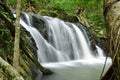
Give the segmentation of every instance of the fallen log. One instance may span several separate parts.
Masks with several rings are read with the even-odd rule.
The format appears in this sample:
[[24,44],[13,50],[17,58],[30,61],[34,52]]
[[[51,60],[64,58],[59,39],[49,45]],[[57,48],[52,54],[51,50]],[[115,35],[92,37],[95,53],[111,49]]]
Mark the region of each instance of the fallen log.
[[0,68],[2,71],[10,76],[12,80],[24,80],[22,76],[8,63],[5,61],[4,60],[1,56],[0,59]]

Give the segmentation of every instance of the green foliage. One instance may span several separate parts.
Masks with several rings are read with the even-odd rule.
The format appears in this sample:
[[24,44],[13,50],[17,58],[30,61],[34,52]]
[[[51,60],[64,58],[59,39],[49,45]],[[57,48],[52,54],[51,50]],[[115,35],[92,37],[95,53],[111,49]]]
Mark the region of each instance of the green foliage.
[[[8,0],[8,3],[12,8],[16,8],[17,0]],[[24,6],[26,4],[27,0],[22,0],[22,6]]]
[[[5,27],[7,24],[8,23],[3,22],[5,21],[0,18],[0,23],[1,21],[0,26],[0,56],[2,56],[5,60],[9,60],[10,62],[10,58],[12,60],[11,58],[13,58],[9,55],[12,55],[13,47],[13,37],[12,39],[11,34],[9,30]],[[0,13],[0,15],[3,15],[7,20],[11,22],[11,21],[10,17],[8,13],[1,10]]]
[[[104,25],[103,9],[103,0],[29,0],[33,2],[30,4],[34,4],[35,5],[31,5],[35,8],[35,11],[37,11],[37,14],[51,16],[60,18],[65,20],[70,21],[76,22],[76,16],[80,14],[79,10],[84,9],[85,9],[84,15],[81,15],[88,20],[88,22],[90,25],[93,31],[97,38],[98,37],[105,37],[106,35],[106,31]],[[16,0],[9,0],[10,5],[14,5],[16,4]],[[22,4],[27,6],[28,5],[26,1],[28,0],[22,0]],[[28,8],[30,7],[25,7]]]
[[84,9],[86,10],[83,16],[86,18],[91,26],[92,30],[94,30],[94,35],[95,33],[96,37],[105,37],[106,35],[106,31],[104,25],[103,9],[103,0],[54,0],[48,1],[50,0],[46,0],[42,2],[41,6],[43,6],[37,11],[39,11],[38,13],[42,15],[46,15],[56,17],[62,18],[62,19],[66,20],[67,17],[67,21],[69,18],[69,21],[74,20],[75,22],[75,16],[78,15],[80,9]]
[[[89,6],[88,10],[87,8],[86,17],[89,21],[89,22],[94,30],[96,32],[93,34],[96,34],[96,37],[106,37],[106,30],[104,25],[104,21],[103,10],[103,0],[98,0],[100,1],[96,0],[92,0],[91,2],[92,4],[93,5]],[[89,5],[90,5],[90,4],[89,3]]]
[[[1,56],[11,54],[13,46],[12,45],[13,39],[9,36],[11,36],[9,30],[8,30],[5,28],[1,29],[0,30],[0,54]],[[0,28],[2,28],[1,26]]]
[[17,3],[17,0],[8,0],[9,5],[13,6],[14,5]]

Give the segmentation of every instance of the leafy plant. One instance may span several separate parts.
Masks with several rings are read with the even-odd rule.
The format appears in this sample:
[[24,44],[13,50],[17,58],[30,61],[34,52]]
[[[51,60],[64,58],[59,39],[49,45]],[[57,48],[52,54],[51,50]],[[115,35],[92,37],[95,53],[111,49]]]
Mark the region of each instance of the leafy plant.
[[[85,18],[86,18],[92,29],[93,30],[95,31],[92,31],[96,33],[94,33],[98,38],[101,37],[105,37],[106,35],[106,31],[104,25],[103,9],[103,0],[30,0],[32,5],[30,5],[34,7],[37,14],[51,16],[60,18],[66,20],[76,22],[76,16],[82,13],[78,11],[82,10],[80,9],[85,9],[84,15],[81,15]],[[10,5],[14,6],[16,4],[16,0],[9,0]],[[22,0],[22,5],[27,6],[28,4],[27,5],[27,0]],[[28,8],[30,7],[25,7]]]

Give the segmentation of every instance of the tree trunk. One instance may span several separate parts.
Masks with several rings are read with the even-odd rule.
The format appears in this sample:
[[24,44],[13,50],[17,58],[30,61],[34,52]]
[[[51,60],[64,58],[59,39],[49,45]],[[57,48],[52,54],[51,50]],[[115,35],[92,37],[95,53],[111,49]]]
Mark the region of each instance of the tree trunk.
[[[120,1],[116,0],[104,0],[104,12],[105,20],[107,31],[107,33],[109,41],[109,51],[111,55],[112,59],[112,65],[111,67],[106,74],[101,80],[120,80]],[[111,73],[108,73],[109,72]]]
[[[34,54],[33,56],[33,54],[27,45],[26,46],[27,42],[26,44],[23,38],[25,37],[21,36],[24,34],[21,34],[20,41],[21,42],[20,45],[21,50],[25,53],[23,54],[26,54],[29,58],[41,72],[46,75],[54,73],[50,70],[45,68],[40,64],[35,56]],[[7,17],[6,19],[6,16],[0,13],[0,18],[6,23],[5,26],[6,27],[10,30],[12,36],[14,37],[15,35],[15,27],[11,21],[13,20],[11,19],[14,19],[12,14],[8,7],[4,5],[1,3],[0,2],[0,6],[1,4],[3,8],[8,14],[9,12],[9,16],[11,16],[10,21]]]
[[[0,73],[2,70],[4,73],[5,75],[5,73],[9,75],[10,75],[12,80],[24,80],[22,76],[8,63],[5,61],[3,61],[5,60],[0,57],[0,71],[1,69]],[[0,79],[1,80],[1,77]]]
[[19,65],[20,49],[19,50],[20,37],[20,22],[19,24],[20,20],[20,16],[21,4],[21,0],[17,0],[17,4],[16,8],[17,6],[16,11],[16,16],[15,29],[15,36],[14,49],[14,54],[13,61],[13,65],[16,69],[16,71]]
[[[50,70],[43,67],[38,61],[29,48],[27,47],[25,42],[23,38],[21,37],[20,38],[21,42],[20,46],[22,51],[24,51],[27,56],[30,58],[28,59],[32,59],[31,60],[42,73],[48,75],[48,74],[52,74],[53,72]],[[13,37],[14,37],[14,33],[15,31],[14,26],[5,16],[0,13],[0,18],[5,21],[6,25],[6,26],[10,31]],[[20,35],[22,36],[22,34]]]
[[[24,53],[22,54],[21,55],[19,60],[20,62],[20,66],[16,68],[18,69],[15,71],[19,74],[20,73],[25,80],[31,80],[34,75],[36,75],[36,74],[33,69],[30,69],[34,67],[31,67],[31,64],[34,64],[37,69],[38,67],[37,71],[39,69],[42,73],[48,75],[46,74],[50,74],[53,72],[51,71],[50,70],[43,67],[42,66],[38,61],[34,54],[33,54],[29,48],[26,44],[29,44],[24,42],[27,42],[23,40],[25,40],[23,35],[25,34],[21,34],[20,37],[21,35],[20,40],[20,50]],[[13,16],[13,14],[7,5],[6,5],[2,2],[0,0],[0,19],[2,23],[3,23],[5,28],[9,30],[10,30],[11,34],[14,39],[15,36],[15,25],[13,24],[15,19]],[[1,66],[3,63],[0,63],[0,79],[0,80],[4,79],[2,80],[6,80],[11,79],[9,80],[14,80],[14,79],[13,77],[12,79],[12,73],[13,75],[14,71],[11,71],[11,73],[7,73],[9,72],[9,69],[4,69],[5,70],[1,72],[1,69],[3,69]],[[2,61],[1,58],[0,61]],[[33,73],[33,74],[31,73],[32,71]],[[15,74],[17,75],[16,72]],[[12,68],[14,68],[13,66]],[[14,78],[14,74],[13,76]],[[18,80],[17,78],[16,80]],[[4,14],[5,13],[7,14]]]

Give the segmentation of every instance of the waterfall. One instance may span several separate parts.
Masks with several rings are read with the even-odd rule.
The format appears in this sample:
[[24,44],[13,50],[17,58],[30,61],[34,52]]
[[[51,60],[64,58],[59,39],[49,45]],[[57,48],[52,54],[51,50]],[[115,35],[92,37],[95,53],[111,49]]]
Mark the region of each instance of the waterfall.
[[[83,31],[82,28],[79,28],[76,24],[68,22],[65,22],[57,18],[54,18],[46,16],[36,16],[32,14],[28,14],[24,13],[23,12],[24,18],[21,18],[20,21],[21,26],[22,26],[28,31],[29,31],[35,41],[37,48],[38,48],[37,53],[38,58],[39,62],[45,63],[52,62],[60,62],[76,60],[92,58],[99,57],[103,57],[103,53],[101,49],[97,46],[96,47],[97,50],[92,50],[90,45],[90,41],[87,35],[86,31]],[[96,54],[95,53],[99,55],[97,56],[93,55]],[[37,25],[36,23],[40,24],[42,25]],[[33,20],[36,18],[38,20]],[[82,27],[84,26],[82,25],[79,26]],[[100,50],[100,54],[99,52]]]

